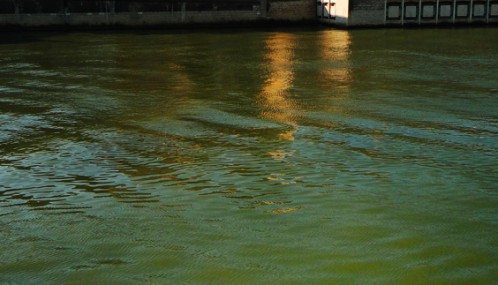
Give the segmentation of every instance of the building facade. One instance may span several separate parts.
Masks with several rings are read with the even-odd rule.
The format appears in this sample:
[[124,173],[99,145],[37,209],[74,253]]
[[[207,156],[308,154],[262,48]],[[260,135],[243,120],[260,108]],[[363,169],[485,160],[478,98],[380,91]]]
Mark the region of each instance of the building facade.
[[81,26],[123,26],[127,27],[140,26],[180,26],[192,24],[200,25],[205,24],[248,23],[271,21],[311,21],[315,20],[314,8],[315,2],[311,0],[0,0],[0,27],[8,27],[15,26],[22,27]]
[[498,23],[498,0],[318,0],[316,5],[317,11],[316,13],[321,22],[348,27],[363,26],[407,26],[430,25],[453,25],[486,24]]
[[260,23],[279,21],[295,22],[312,21],[345,27],[370,26],[448,25],[469,24],[487,24],[498,23],[498,0],[0,0],[0,27],[7,28],[14,26],[31,28],[59,26],[123,26],[127,27],[140,26],[180,26],[192,24],[200,25],[207,24]]

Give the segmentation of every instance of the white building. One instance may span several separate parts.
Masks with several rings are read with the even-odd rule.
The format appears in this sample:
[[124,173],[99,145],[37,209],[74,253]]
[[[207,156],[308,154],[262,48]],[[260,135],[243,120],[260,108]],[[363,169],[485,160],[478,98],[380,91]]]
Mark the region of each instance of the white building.
[[415,25],[470,24],[483,24],[498,23],[498,0],[317,0],[317,16],[321,22],[349,27],[362,26],[388,26],[392,25],[399,26]]

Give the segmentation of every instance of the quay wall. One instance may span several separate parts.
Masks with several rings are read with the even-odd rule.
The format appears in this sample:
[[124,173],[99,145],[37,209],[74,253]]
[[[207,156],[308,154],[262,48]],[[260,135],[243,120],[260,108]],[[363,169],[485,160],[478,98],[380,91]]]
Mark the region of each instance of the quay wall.
[[386,26],[414,26],[469,25],[498,24],[498,0],[317,0],[317,17],[322,23],[347,27]]
[[270,19],[277,20],[293,21],[310,20],[316,20],[315,9],[315,1],[291,0],[293,1],[270,1],[269,4],[267,14]]
[[0,0],[0,27],[4,28],[15,27],[32,28],[55,27],[109,27],[118,26],[131,27],[154,26],[213,25],[229,25],[233,23],[259,23],[279,21],[292,22],[311,21],[315,20],[314,7],[314,2],[309,0],[173,0],[137,0],[133,1],[109,0]]
[[6,30],[17,27],[23,28],[64,27],[146,27],[150,26],[181,27],[190,25],[203,26],[219,25],[228,26],[241,23],[246,24],[264,24],[278,22],[319,22],[341,27],[388,26],[460,25],[489,24],[498,24],[498,0],[0,0],[0,29]]
[[384,1],[372,0],[350,0],[350,17],[348,23],[350,25],[358,26],[377,25],[383,25],[384,11]]

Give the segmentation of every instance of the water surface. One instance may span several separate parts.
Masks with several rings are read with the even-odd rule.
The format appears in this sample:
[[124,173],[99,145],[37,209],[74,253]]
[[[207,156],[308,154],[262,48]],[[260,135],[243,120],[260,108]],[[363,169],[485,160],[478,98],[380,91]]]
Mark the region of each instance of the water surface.
[[471,29],[377,30],[313,30],[161,32],[2,34],[0,41],[0,276],[0,283],[32,284],[497,284],[498,276],[498,28],[475,28]]

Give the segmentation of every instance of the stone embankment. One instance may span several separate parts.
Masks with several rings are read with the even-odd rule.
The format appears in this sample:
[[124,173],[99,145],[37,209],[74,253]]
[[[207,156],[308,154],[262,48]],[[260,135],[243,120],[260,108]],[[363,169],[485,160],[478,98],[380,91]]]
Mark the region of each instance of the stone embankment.
[[92,27],[134,27],[208,25],[231,25],[237,23],[253,24],[279,21],[294,22],[315,21],[315,2],[308,0],[177,0],[172,1],[156,0],[139,0],[131,1],[109,0],[0,0],[0,27],[7,28]]

